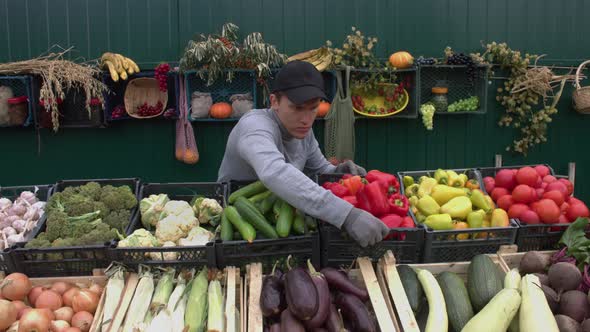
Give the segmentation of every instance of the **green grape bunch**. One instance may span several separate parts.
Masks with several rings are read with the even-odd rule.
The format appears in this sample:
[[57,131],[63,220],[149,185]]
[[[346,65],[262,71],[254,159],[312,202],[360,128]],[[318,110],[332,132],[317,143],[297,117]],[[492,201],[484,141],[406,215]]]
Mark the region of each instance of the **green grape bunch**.
[[420,106],[420,112],[422,116],[422,120],[423,124],[427,130],[433,130],[433,119],[435,111],[435,106],[431,103],[426,103]]
[[449,105],[447,111],[452,113],[453,112],[460,112],[464,111],[468,112],[475,111],[479,108],[479,98],[476,96],[471,96],[471,97],[459,100]]

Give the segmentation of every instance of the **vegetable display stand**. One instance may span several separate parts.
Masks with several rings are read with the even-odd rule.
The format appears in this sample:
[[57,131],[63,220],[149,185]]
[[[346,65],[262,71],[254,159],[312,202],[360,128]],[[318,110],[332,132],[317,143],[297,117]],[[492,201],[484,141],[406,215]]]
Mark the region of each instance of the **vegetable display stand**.
[[[136,78],[155,78],[155,70],[149,70],[131,75],[127,80],[118,79],[120,81],[114,82],[108,73],[103,73],[102,81],[111,91],[104,93],[106,121],[130,120],[135,118],[130,116],[125,108],[125,94],[129,82]],[[167,90],[167,102],[164,106],[163,112],[155,118],[160,119],[167,118],[176,119],[178,115],[177,102],[178,97],[177,84],[178,76],[177,72],[169,71],[166,76]],[[157,106],[155,105],[147,105],[150,106]]]
[[[140,264],[145,265],[168,266],[183,266],[187,267],[196,266],[205,266],[216,267],[214,241],[211,242],[206,245],[192,246],[140,247],[121,247],[117,248],[118,240],[115,244],[111,251],[116,261],[135,268]],[[186,201],[190,204],[196,197],[201,196],[214,199],[219,202],[221,206],[225,206],[225,185],[220,183],[150,183],[142,185],[140,191],[138,199],[139,201],[151,195],[155,195],[166,194],[170,200]],[[141,218],[141,213],[136,213],[130,226],[127,230],[127,235],[132,234],[136,230],[144,228]]]
[[[375,325],[379,331],[400,331],[393,314],[393,309],[385,299],[381,289],[378,284],[377,276],[373,267],[370,259],[366,257],[359,257],[355,263],[355,268],[347,271],[348,278],[358,287],[367,291],[370,300],[365,303],[374,319]],[[260,305],[260,299],[265,272],[270,273],[259,263],[254,263],[247,266],[245,278],[245,294],[244,298],[248,301],[244,309],[248,311],[244,314],[246,329],[243,331],[252,332],[261,332],[265,330],[264,325],[264,319]]]
[[[250,243],[245,240],[241,240],[226,241],[220,240],[215,243],[217,267],[221,268],[228,266],[244,267],[253,262],[261,262],[265,268],[271,268],[277,261],[284,262],[287,256],[291,254],[293,264],[305,263],[309,258],[315,266],[320,266],[320,237],[318,231],[310,231],[303,235],[290,235],[287,237],[275,239],[265,238],[261,232],[257,231],[256,238]],[[228,195],[251,182],[233,181],[229,185]]]
[[0,76],[0,127],[12,127],[29,126],[33,121],[33,110],[32,101],[34,100],[33,93],[32,78],[28,76]]
[[[256,74],[254,70],[237,70],[227,70],[215,81],[211,85],[207,85],[207,71],[196,71],[192,70],[184,73],[187,101],[187,105],[189,105],[189,119],[192,121],[237,121],[238,117],[234,117],[214,118],[210,116],[209,111],[212,104],[219,103],[226,103],[233,107],[232,96],[248,94],[252,97],[252,105],[257,106],[257,89]],[[199,100],[195,103],[192,102],[195,97],[205,97],[204,100]],[[227,80],[229,74],[232,76],[231,80]]]
[[419,65],[419,77],[420,75],[419,102],[420,105],[431,101],[434,96],[432,89],[438,87],[443,80],[448,90],[447,97],[449,106],[456,102],[467,99],[471,97],[477,97],[478,101],[478,107],[474,110],[463,110],[440,112],[434,114],[441,115],[476,114],[485,114],[487,110],[487,99],[488,71],[486,66],[476,66],[470,79],[469,73],[470,69],[464,65]]

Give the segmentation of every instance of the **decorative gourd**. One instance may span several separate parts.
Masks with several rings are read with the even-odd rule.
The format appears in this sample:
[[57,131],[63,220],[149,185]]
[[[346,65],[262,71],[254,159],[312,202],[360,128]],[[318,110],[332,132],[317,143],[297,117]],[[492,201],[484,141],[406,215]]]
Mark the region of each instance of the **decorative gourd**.
[[212,118],[221,119],[229,118],[232,112],[232,108],[230,104],[224,102],[220,102],[212,105],[209,113]]
[[324,117],[327,115],[330,109],[331,105],[329,102],[325,102],[321,101],[318,107],[317,113],[317,117],[323,118]]
[[402,51],[394,53],[389,57],[389,61],[391,65],[398,69],[403,69],[411,67],[414,61],[414,60],[411,54],[405,51]]

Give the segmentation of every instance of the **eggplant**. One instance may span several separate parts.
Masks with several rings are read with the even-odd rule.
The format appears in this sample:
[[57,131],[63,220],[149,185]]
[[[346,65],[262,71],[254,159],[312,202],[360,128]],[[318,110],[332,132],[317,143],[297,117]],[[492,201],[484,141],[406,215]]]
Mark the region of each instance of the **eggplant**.
[[349,294],[354,295],[359,298],[362,302],[366,302],[370,299],[367,291],[358,287],[343,273],[338,270],[333,268],[328,267],[321,270],[321,272],[324,276],[330,286],[342,292]]
[[293,315],[298,319],[302,321],[306,321],[312,319],[318,310],[318,293],[312,279],[306,270],[302,268],[295,268],[286,273],[284,283],[285,292],[288,308]]
[[289,309],[282,311],[281,317],[280,330],[282,332],[305,332],[305,328],[301,322],[293,315]]
[[278,278],[273,274],[272,274],[265,277],[262,287],[261,291],[260,304],[261,311],[264,317],[275,317],[279,316],[284,309],[286,309],[286,302],[283,290],[283,287]]
[[281,332],[281,324],[279,323],[275,323],[271,325],[270,328],[269,332]]
[[355,331],[362,332],[376,332],[375,324],[371,318],[367,308],[363,302],[357,297],[351,294],[341,293],[336,298],[336,305],[338,309],[340,309],[344,319],[351,322]]
[[304,322],[305,326],[309,329],[318,328],[324,324],[329,312],[331,299],[329,287],[327,282],[324,276],[320,273],[316,271],[314,267],[308,259],[308,265],[309,273],[317,291],[318,297],[318,308],[316,313],[313,318]]
[[325,324],[325,326],[328,332],[341,332],[344,328],[342,320],[334,304],[330,303],[329,307],[329,311]]

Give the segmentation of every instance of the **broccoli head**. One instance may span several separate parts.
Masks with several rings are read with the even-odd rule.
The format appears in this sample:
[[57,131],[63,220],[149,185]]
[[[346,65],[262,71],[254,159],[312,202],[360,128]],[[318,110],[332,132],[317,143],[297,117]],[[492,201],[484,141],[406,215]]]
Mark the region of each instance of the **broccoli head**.
[[40,237],[45,233],[41,233],[38,237],[31,240],[25,245],[25,248],[47,248],[51,247],[51,242],[50,242],[44,237]]
[[133,208],[137,205],[137,200],[135,195],[128,186],[124,186],[116,187],[109,185],[107,185],[102,188],[100,197],[100,201],[104,203],[110,210],[122,210],[126,209],[129,210]]
[[111,211],[105,218],[104,216],[103,222],[110,226],[112,228],[116,229],[122,233],[124,232],[130,221],[131,213],[129,210],[121,210],[119,211]]
[[101,190],[102,192],[101,186],[99,183],[95,182],[89,182],[84,185],[77,187],[77,192],[82,195],[88,197],[93,200],[97,201],[100,200]]
[[65,212],[54,210],[52,213],[48,214],[46,224],[46,239],[51,242],[52,242],[58,238],[65,236],[66,234],[70,232],[70,228],[68,220],[68,216]]
[[53,247],[68,247],[75,246],[76,244],[76,239],[68,238],[59,238],[55,240],[54,240],[51,245]]
[[102,244],[109,241],[119,237],[115,229],[111,229],[107,224],[101,222],[96,225],[94,229],[78,238],[78,245],[91,245]]
[[95,210],[95,201],[91,198],[88,197],[81,194],[76,194],[71,196],[66,200],[61,202],[64,207],[64,211],[70,216],[77,216],[96,211]]

